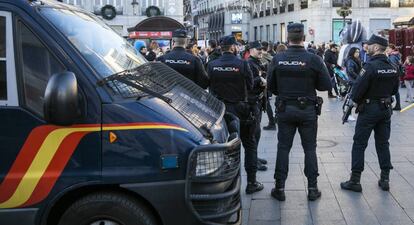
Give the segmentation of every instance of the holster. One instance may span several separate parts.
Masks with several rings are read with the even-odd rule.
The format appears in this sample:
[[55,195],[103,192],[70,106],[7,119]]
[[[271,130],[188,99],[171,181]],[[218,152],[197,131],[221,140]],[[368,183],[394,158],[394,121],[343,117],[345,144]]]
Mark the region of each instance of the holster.
[[358,104],[358,105],[355,111],[356,113],[360,113],[364,112],[365,108],[365,101],[364,103]]
[[392,107],[393,99],[391,98],[382,98],[384,99],[380,99],[380,103],[381,109],[385,110],[386,109],[390,109]]
[[276,104],[275,102],[276,106],[277,112],[285,112],[286,110],[286,101],[285,101],[279,97],[277,98],[276,99]]
[[322,97],[317,96],[317,98],[315,106],[317,115],[320,116],[322,111],[323,99]]

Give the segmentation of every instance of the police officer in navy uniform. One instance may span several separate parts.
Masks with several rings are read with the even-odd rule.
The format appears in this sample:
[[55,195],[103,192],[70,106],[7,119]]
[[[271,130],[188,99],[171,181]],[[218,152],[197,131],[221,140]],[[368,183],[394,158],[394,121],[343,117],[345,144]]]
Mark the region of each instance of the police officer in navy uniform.
[[158,58],[157,61],[164,63],[175,70],[183,75],[204,89],[208,87],[209,80],[206,71],[200,58],[186,52],[185,47],[188,40],[187,31],[183,29],[178,29],[173,32],[172,37],[173,35],[172,41],[173,49],[167,54]]
[[268,71],[268,88],[274,95],[278,96],[277,100],[278,120],[278,147],[275,174],[275,186],[270,195],[280,201],[285,201],[285,182],[288,176],[289,156],[296,130],[298,130],[300,135],[305,155],[305,168],[304,172],[308,180],[308,199],[312,201],[317,199],[322,195],[317,186],[318,168],[316,150],[317,126],[318,126],[317,117],[321,111],[322,99],[316,95],[316,90],[323,91],[327,91],[332,88],[328,71],[323,61],[320,57],[305,50],[304,45],[304,25],[295,23],[288,26],[288,36],[289,46],[287,51],[276,55],[273,59]]
[[351,99],[358,104],[357,110],[359,113],[356,125],[353,145],[352,150],[352,173],[349,181],[341,183],[341,188],[357,192],[363,191],[360,182],[361,174],[364,169],[364,154],[370,135],[373,130],[375,134],[375,144],[381,170],[381,175],[378,183],[381,189],[385,191],[389,191],[389,171],[393,168],[390,158],[389,141],[391,129],[392,101],[392,96],[398,92],[399,79],[397,69],[388,61],[387,57],[384,53],[388,44],[388,40],[376,35],[372,35],[368,42],[368,53],[371,59],[364,66],[352,90]]
[[[252,90],[248,92],[248,101],[252,108],[254,108],[256,113],[255,116],[256,125],[255,132],[256,148],[258,148],[259,143],[261,135],[261,128],[262,110],[265,109],[267,99],[264,93],[266,86],[267,82],[265,78],[266,76],[266,67],[262,63],[261,59],[262,55],[262,46],[259,41],[255,41],[248,44],[250,56],[247,60],[252,71],[254,84]],[[258,158],[258,170],[265,171],[268,169],[264,164],[268,163],[266,160]]]
[[257,112],[251,108],[247,101],[248,93],[254,87],[252,72],[247,62],[247,61],[239,59],[235,54],[237,42],[234,36],[225,36],[219,41],[222,49],[223,55],[208,64],[207,70],[210,78],[210,93],[212,94],[225,103],[227,112],[236,115],[240,121],[240,136],[245,152],[245,168],[247,175],[247,179],[248,183],[246,189],[246,194],[251,194],[255,192],[263,190],[264,186],[256,180],[257,164],[257,149],[255,139],[255,123],[254,116]]

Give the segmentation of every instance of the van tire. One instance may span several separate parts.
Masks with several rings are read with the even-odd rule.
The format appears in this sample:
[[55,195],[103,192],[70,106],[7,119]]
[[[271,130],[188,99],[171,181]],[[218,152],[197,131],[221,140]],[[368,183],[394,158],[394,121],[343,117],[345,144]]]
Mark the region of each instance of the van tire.
[[114,192],[101,192],[88,195],[76,201],[65,211],[60,219],[59,225],[89,225],[102,220],[107,220],[115,222],[121,225],[157,225],[156,220],[150,210],[149,210],[140,203],[132,198],[134,197]]

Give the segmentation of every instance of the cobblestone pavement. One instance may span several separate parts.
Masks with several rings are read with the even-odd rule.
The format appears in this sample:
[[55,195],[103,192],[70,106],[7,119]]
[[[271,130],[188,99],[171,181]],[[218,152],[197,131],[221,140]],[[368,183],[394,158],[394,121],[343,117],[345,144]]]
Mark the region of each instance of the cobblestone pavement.
[[[307,182],[303,172],[304,166],[304,156],[299,137],[297,134],[290,156],[290,170],[288,179],[286,183],[286,201],[281,203],[271,197],[270,192],[274,184],[273,176],[275,167],[277,138],[275,131],[262,131],[262,137],[259,148],[259,156],[269,161],[269,170],[265,172],[258,172],[258,180],[264,183],[266,189],[255,194],[246,196],[244,190],[246,183],[246,177],[243,170],[242,198],[243,202],[243,224],[256,225],[383,225],[410,225],[414,223],[414,109],[405,113],[395,112],[392,119],[391,151],[393,167],[390,177],[391,192],[385,192],[379,189],[377,182],[380,171],[372,135],[365,156],[366,164],[361,181],[363,188],[363,193],[354,193],[341,190],[339,183],[349,178],[350,168],[352,139],[354,132],[355,122],[343,125],[341,123],[342,112],[341,108],[342,102],[335,99],[327,99],[324,93],[325,102],[322,115],[319,119],[318,144],[317,150],[320,175],[318,181],[318,185],[322,192],[322,198],[314,202],[308,202],[306,197],[307,191]],[[264,113],[262,125],[266,125],[268,121]],[[401,89],[401,96],[405,96],[405,89]]]

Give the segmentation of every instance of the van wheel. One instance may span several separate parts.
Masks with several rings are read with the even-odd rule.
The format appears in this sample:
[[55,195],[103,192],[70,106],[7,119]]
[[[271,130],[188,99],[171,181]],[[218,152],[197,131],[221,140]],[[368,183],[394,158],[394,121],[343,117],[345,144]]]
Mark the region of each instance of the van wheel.
[[148,209],[138,202],[133,200],[130,196],[113,192],[103,192],[89,195],[80,199],[71,205],[64,213],[60,219],[59,225],[138,225],[156,225],[157,223],[153,215]]

